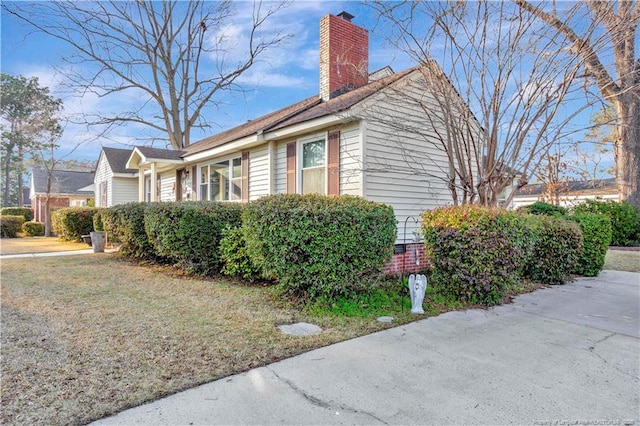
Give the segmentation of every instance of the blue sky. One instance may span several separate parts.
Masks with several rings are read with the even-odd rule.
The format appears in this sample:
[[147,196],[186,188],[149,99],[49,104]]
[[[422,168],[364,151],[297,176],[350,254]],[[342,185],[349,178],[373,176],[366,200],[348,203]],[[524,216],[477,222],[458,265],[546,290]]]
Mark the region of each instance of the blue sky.
[[[192,143],[211,134],[239,124],[318,93],[319,58],[318,47],[320,18],[328,13],[337,14],[345,10],[355,15],[354,23],[370,30],[370,71],[390,65],[397,71],[414,65],[406,56],[400,55],[388,46],[374,31],[375,21],[372,11],[360,2],[318,1],[295,1],[273,18],[272,25],[283,32],[294,35],[283,46],[270,52],[241,79],[247,92],[227,99],[224,109],[219,112],[208,111],[215,117],[206,117],[215,122],[218,127],[196,135]],[[3,11],[1,25],[1,70],[6,73],[28,77],[37,76],[41,85],[49,87],[55,95],[62,98],[67,113],[90,112],[94,109],[114,108],[113,101],[90,96],[76,97],[64,92],[59,84],[61,77],[54,71],[54,66],[61,63],[61,58],[70,53],[68,46],[45,35],[34,32],[28,27]],[[94,160],[98,157],[101,145],[120,147],[135,143],[140,130],[134,126],[119,127],[109,138],[83,143],[70,157],[81,160]],[[90,139],[93,131],[80,126],[68,125],[62,139],[59,155],[63,155],[78,141]],[[235,32],[241,37],[245,29],[242,18],[246,10],[245,3],[238,2],[238,21],[230,24],[231,31]]]
[[[354,23],[369,30],[369,72],[390,65],[396,72],[416,64],[406,55],[385,43],[383,35],[391,29],[378,24],[374,11],[360,1],[294,1],[272,18],[270,29],[293,35],[284,45],[267,53],[261,62],[257,64],[242,77],[244,93],[225,97],[223,107],[219,110],[209,110],[204,112],[206,119],[214,123],[214,128],[193,133],[192,143],[223,130],[230,128],[318,93],[319,57],[318,49],[319,37],[319,21],[326,13],[337,14],[344,10],[354,15]],[[62,58],[70,53],[69,47],[42,34],[37,33],[3,11],[1,23],[1,70],[6,73],[28,77],[37,76],[43,86],[50,87],[54,95],[63,98],[67,114],[91,113],[96,110],[116,111],[137,100],[134,94],[125,94],[118,98],[100,98],[90,94],[78,97],[65,92],[59,83],[63,77],[55,72],[54,66],[62,64]],[[126,147],[143,143],[144,129],[133,125],[119,127],[106,138],[93,139],[98,130],[74,125],[67,125],[58,155],[63,156],[80,141],[86,141],[68,157],[80,160],[97,160],[101,146]],[[237,17],[228,26],[229,35],[237,39],[240,45],[248,30],[247,16],[251,12],[250,2],[233,2],[237,9]],[[575,126],[580,129],[588,125],[590,111],[582,114]],[[429,22],[418,22],[424,31],[429,28]],[[440,62],[437,50],[429,52]],[[157,148],[166,146],[156,143]],[[574,3],[561,3],[569,6]]]

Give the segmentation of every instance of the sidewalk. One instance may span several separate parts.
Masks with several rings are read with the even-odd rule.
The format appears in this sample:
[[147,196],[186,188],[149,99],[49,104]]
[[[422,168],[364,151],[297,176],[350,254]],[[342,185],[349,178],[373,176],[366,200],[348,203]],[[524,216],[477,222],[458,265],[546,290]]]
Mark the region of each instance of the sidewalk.
[[191,389],[101,420],[94,424],[152,424],[156,425],[209,424],[598,424],[640,425],[640,273],[604,271],[596,278],[581,278],[567,285],[551,287],[517,297],[513,303],[491,309],[453,312],[333,345]]

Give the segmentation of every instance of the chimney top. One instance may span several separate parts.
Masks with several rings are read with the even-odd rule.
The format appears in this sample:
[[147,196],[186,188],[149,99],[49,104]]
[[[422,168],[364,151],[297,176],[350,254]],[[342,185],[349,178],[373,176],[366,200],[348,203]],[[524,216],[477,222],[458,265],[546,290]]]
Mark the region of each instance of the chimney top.
[[361,87],[368,83],[368,31],[350,22],[354,16],[344,11],[337,16],[329,14],[322,18],[320,24],[320,98],[325,101],[353,89]]
[[345,11],[340,12],[337,16],[350,22],[354,17],[355,16]]

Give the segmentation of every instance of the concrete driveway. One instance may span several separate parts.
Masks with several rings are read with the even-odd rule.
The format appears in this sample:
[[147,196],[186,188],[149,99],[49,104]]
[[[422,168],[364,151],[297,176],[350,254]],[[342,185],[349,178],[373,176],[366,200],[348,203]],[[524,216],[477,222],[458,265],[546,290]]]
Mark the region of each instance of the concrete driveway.
[[102,420],[98,424],[476,424],[559,424],[640,425],[640,273],[605,271],[598,278],[581,278],[570,284],[545,289],[517,297],[513,303],[488,310],[453,312],[330,346],[201,386]]

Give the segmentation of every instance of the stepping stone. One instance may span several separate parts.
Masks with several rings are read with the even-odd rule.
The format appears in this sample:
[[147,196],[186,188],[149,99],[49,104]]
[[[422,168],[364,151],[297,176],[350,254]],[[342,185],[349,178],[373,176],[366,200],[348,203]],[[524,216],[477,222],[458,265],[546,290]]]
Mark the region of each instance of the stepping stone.
[[312,324],[304,322],[297,322],[299,323],[277,326],[283,333],[296,336],[304,336],[318,334],[323,331],[319,326]]

